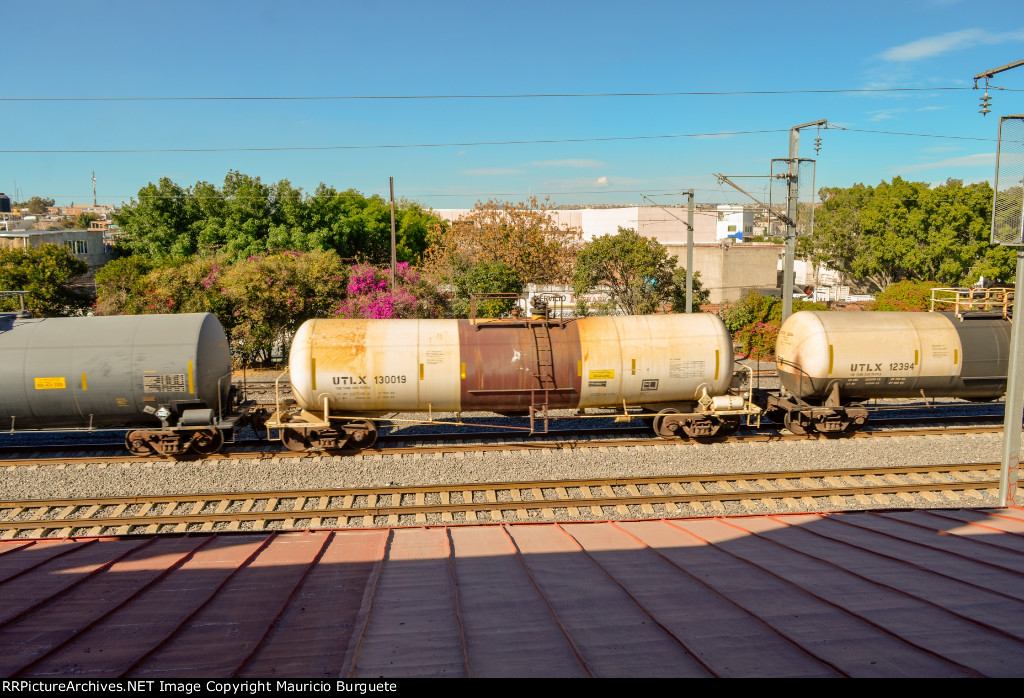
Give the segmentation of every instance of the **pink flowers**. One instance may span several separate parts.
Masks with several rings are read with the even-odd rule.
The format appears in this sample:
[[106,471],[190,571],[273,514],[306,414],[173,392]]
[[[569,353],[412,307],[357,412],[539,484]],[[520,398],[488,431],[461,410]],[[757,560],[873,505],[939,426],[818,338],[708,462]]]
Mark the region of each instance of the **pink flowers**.
[[419,281],[419,275],[406,261],[396,266],[396,289],[391,291],[390,270],[377,268],[368,264],[360,264],[354,265],[346,287],[349,296],[334,307],[332,314],[337,317],[350,318],[386,319],[410,316],[418,301],[417,297],[407,288]]

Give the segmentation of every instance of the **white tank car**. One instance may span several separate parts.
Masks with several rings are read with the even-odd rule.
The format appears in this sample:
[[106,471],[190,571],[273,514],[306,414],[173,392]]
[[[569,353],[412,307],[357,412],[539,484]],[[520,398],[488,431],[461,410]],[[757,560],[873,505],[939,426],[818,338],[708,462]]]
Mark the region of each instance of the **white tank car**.
[[[813,426],[820,431],[839,431],[860,425],[866,418],[866,410],[859,406],[849,408],[850,403],[873,398],[920,397],[955,397],[976,400],[995,400],[1005,392],[1009,347],[1009,320],[989,315],[936,312],[836,312],[804,311],[794,313],[780,328],[775,351],[781,385],[795,398],[790,405],[801,402],[816,408],[836,408],[836,414],[853,414],[853,419],[825,418],[827,411],[819,409],[813,419],[796,419],[792,407],[786,407],[797,430]],[[774,407],[783,407],[785,403],[775,402]],[[777,409],[768,412],[778,417]]]
[[[663,434],[714,435],[722,424],[708,427],[708,413],[730,412],[726,427],[733,430],[748,403],[729,392],[733,381],[732,342],[721,318],[707,314],[662,315],[597,317],[574,319],[540,318],[496,320],[402,320],[330,319],[306,321],[296,333],[291,347],[290,370],[293,395],[301,410],[325,412],[315,423],[327,424],[330,412],[336,417],[371,417],[390,412],[486,411],[507,414],[528,414],[538,409],[640,406],[670,415],[654,421]],[[703,410],[698,419],[686,415]]]

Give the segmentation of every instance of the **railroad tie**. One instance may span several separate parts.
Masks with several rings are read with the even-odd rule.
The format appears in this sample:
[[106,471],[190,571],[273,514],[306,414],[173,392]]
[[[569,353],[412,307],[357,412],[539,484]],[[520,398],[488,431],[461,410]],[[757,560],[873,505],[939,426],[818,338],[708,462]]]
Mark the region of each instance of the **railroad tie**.
[[[777,498],[771,497],[762,497],[760,501],[769,509],[774,510],[778,508],[779,504]],[[762,489],[770,492],[776,490],[777,488],[773,486],[771,482],[764,478],[760,478],[756,482]]]
[[[415,494],[415,505],[418,507],[425,507],[425,493],[421,491],[417,491]],[[417,511],[415,517],[417,523],[426,523],[427,520],[426,515],[423,511]]]
[[[844,489],[847,485],[843,482],[841,478],[834,476],[827,476],[823,479],[832,487]],[[843,497],[839,495],[830,495],[829,499],[835,506],[841,506],[844,504]]]
[[454,520],[453,513],[447,508],[451,505],[450,491],[446,490],[441,490],[439,493],[441,505],[447,510],[441,512],[442,521],[445,523],[449,523]]
[[[799,479],[800,484],[809,489],[816,489],[815,483],[810,478],[804,477]],[[806,506],[811,507],[815,506],[814,498],[810,496],[804,496],[800,498],[802,503]]]
[[[556,487],[555,490],[558,496],[560,502],[567,502],[571,500],[565,487]],[[579,516],[579,508],[574,506],[563,505],[566,509],[569,516]]]
[[[496,491],[492,488],[487,488],[484,492],[487,502],[492,503],[497,503]],[[490,510],[491,521],[500,521],[504,518],[500,508]]]
[[[708,492],[700,482],[695,480],[689,483],[691,487],[695,490],[695,493],[701,496],[708,495]],[[697,500],[691,500],[689,503],[691,508],[698,512],[702,512],[706,509],[704,502]]]

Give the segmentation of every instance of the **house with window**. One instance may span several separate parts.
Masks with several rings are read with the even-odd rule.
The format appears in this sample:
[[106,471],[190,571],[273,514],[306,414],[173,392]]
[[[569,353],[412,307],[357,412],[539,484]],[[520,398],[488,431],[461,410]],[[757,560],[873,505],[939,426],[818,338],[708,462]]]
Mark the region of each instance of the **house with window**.
[[37,248],[47,243],[65,247],[75,257],[84,262],[94,271],[113,259],[114,256],[109,244],[104,242],[104,230],[63,230],[23,230],[0,232],[0,248],[15,249]]

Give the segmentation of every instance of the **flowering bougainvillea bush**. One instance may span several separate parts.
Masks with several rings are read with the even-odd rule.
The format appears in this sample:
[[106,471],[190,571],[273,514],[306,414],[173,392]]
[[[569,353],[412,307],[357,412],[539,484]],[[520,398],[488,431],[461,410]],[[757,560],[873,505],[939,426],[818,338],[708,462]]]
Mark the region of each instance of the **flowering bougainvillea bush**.
[[330,317],[379,319],[402,318],[427,318],[444,316],[445,298],[430,286],[417,270],[404,261],[396,266],[395,287],[391,289],[390,269],[377,267],[367,264],[357,264],[351,268],[346,289],[346,297],[333,307]]
[[930,310],[931,290],[944,286],[938,282],[932,281],[917,281],[905,280],[890,285],[881,293],[877,295],[875,301],[871,304],[869,309],[875,311],[905,311],[922,312]]
[[310,318],[410,318],[443,317],[448,308],[446,297],[406,262],[396,267],[396,288],[391,290],[390,268],[381,269],[365,263],[351,265],[333,252],[276,251],[252,256],[233,263],[225,256],[195,257],[183,262],[153,268],[147,258],[131,257],[115,261],[106,273],[97,276],[97,314],[131,314],[207,312],[215,313],[228,333],[234,357],[246,365],[266,363],[273,358],[286,358],[291,338],[302,323]]

